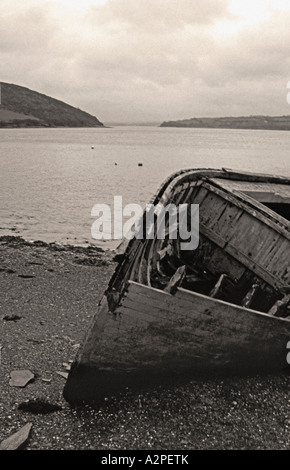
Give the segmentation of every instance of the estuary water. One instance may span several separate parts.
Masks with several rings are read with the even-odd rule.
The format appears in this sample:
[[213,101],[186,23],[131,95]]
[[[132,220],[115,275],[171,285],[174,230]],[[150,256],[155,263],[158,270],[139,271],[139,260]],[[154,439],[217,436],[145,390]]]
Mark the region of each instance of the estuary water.
[[91,237],[91,226],[95,219],[91,215],[92,208],[97,204],[106,204],[113,208],[114,196],[123,196],[123,206],[129,203],[139,204],[143,207],[150,200],[164,180],[173,172],[187,168],[230,168],[240,170],[290,176],[290,132],[280,131],[235,130],[213,129],[189,129],[131,126],[119,126],[114,128],[94,129],[0,129],[0,172],[1,194],[0,235],[17,235],[26,239],[77,245],[90,244],[104,245],[109,242],[98,242]]

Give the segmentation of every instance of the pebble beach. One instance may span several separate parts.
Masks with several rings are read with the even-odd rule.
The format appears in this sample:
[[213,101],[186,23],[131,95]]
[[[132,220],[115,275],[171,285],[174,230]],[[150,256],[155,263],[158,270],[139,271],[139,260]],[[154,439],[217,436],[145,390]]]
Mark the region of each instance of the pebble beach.
[[[86,248],[24,241],[21,237],[2,237],[0,241],[0,265],[1,288],[0,306],[1,338],[0,443],[29,423],[33,426],[25,446],[25,450],[177,450],[290,450],[290,415],[289,376],[283,372],[276,375],[209,378],[205,380],[189,380],[170,388],[161,386],[149,391],[127,392],[120,396],[109,396],[96,408],[84,407],[72,408],[62,396],[67,372],[90,325],[98,303],[115,268],[114,253],[93,247]],[[11,386],[11,371],[28,370],[34,377],[24,387]]]

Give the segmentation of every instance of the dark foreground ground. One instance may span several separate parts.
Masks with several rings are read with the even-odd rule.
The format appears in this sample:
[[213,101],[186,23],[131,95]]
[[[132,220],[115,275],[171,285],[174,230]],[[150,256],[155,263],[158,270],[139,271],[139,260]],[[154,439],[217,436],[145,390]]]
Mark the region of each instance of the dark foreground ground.
[[[110,397],[97,409],[72,409],[62,396],[65,379],[56,372],[65,372],[65,365],[72,361],[95,312],[96,306],[115,267],[112,255],[94,250],[71,248],[64,249],[57,246],[38,243],[29,244],[17,238],[3,237],[0,241],[0,327],[1,364],[0,373],[0,443],[27,423],[33,424],[30,438],[25,448],[29,450],[177,450],[215,449],[224,450],[238,449],[290,450],[290,413],[289,376],[282,374],[275,376],[236,377],[187,382],[174,388],[157,388],[149,392],[132,395],[128,393],[118,398]],[[35,379],[23,388],[9,386],[10,371],[27,368],[35,375]],[[58,411],[42,414],[19,408],[21,404],[30,400],[41,400],[60,407]]]

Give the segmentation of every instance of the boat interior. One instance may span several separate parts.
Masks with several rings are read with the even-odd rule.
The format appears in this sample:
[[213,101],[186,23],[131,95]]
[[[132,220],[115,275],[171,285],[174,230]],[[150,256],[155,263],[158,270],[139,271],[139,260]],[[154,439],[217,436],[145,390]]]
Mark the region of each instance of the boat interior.
[[[217,187],[232,191],[234,189],[215,180],[199,187],[191,196],[191,203],[198,203],[200,208],[200,236],[198,249],[184,253],[180,248],[181,240],[166,240],[156,247],[160,259],[151,259],[150,276],[151,287],[173,290],[180,287],[248,308],[281,317],[290,317],[290,286],[290,237],[286,230],[289,225],[286,221],[290,219],[290,194],[284,194],[284,188],[278,185],[273,189],[262,183],[248,188],[245,184],[235,185],[234,194],[239,197],[239,205],[235,204],[234,198],[230,201],[214,191]],[[264,205],[264,214],[259,212],[265,220],[257,219],[256,209],[262,210]],[[284,272],[281,268],[281,254],[283,256]],[[284,252],[279,252],[277,244]],[[283,237],[287,235],[286,244]],[[252,199],[252,206],[248,205]],[[254,201],[258,202],[257,207]]]
[[181,250],[182,242],[179,233],[175,239],[171,239],[169,230],[170,218],[168,212],[164,214],[166,231],[165,239],[158,239],[155,232],[155,238],[151,240],[138,240],[133,251],[132,261],[126,266],[127,272],[122,275],[125,280],[132,280],[173,294],[180,288],[195,292],[247,308],[278,317],[290,319],[290,190],[289,185],[263,182],[257,183],[206,177],[195,181],[185,181],[163,194],[160,200],[164,205],[171,204],[199,204],[199,242],[196,250]]

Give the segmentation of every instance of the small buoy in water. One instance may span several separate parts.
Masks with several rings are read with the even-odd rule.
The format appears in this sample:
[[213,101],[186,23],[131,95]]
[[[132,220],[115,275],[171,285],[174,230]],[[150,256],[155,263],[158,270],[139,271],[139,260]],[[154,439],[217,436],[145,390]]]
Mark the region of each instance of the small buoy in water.
[[117,166],[117,162],[115,162],[115,166]]
[[143,166],[143,163],[138,163],[139,168],[140,167]]
[[94,146],[92,146],[91,149],[94,149]]

